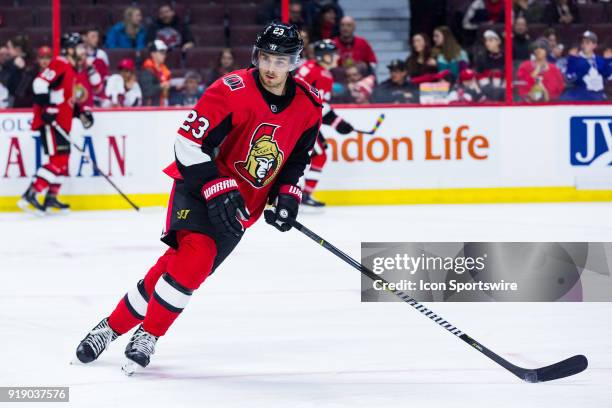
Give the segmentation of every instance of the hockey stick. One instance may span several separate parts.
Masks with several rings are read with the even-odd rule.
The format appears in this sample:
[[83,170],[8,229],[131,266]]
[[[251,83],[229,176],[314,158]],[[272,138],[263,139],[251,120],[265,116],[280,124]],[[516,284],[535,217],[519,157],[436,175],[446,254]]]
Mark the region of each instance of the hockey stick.
[[356,132],[364,134],[371,135],[375,134],[375,133],[383,122],[385,118],[385,114],[383,113],[378,117],[376,122],[374,126],[371,131],[358,130],[356,128],[355,131]]
[[[587,358],[583,355],[577,355],[551,365],[535,369],[527,369],[514,365],[469,336],[429,309],[402,291],[386,289],[439,325],[519,378],[530,383],[542,382],[554,380],[577,374],[585,370],[588,364]],[[358,270],[367,277],[373,280],[378,280],[384,283],[388,282],[316,234],[295,220],[287,221],[295,228]]]
[[[100,173],[110,184],[136,211],[140,211],[140,208],[126,196],[110,178],[103,172],[99,168],[94,160],[91,160],[92,164],[94,168],[95,172]],[[84,148],[82,148],[76,144],[68,134],[58,125],[56,121],[53,121],[52,124],[53,128],[73,146],[80,152],[84,153]]]

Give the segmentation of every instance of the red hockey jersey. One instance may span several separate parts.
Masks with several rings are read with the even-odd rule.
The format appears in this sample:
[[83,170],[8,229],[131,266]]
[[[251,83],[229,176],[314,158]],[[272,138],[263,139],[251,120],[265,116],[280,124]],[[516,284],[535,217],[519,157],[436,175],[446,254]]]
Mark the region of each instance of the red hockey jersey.
[[[59,110],[56,121],[67,133],[71,130],[74,106],[73,95],[76,78],[75,69],[66,58],[60,56],[53,59],[48,67],[39,74],[33,83],[33,89],[35,96],[35,100],[43,96],[46,100],[47,104],[55,105]],[[39,130],[44,124],[41,115],[44,108],[40,103],[35,103],[34,108],[34,116],[32,124],[32,130]]]
[[247,227],[253,224],[262,213],[269,197],[274,195],[280,186],[288,183],[296,186],[310,160],[310,156],[321,122],[321,101],[316,90],[301,80],[289,77],[286,95],[277,97],[265,90],[259,81],[259,75],[256,69],[244,69],[229,74],[215,81],[207,90],[179,128],[175,146],[176,161],[164,170],[171,177],[184,180],[189,190],[200,196],[203,184],[217,177],[229,177],[235,179],[251,216],[243,225]]
[[304,80],[304,81],[318,89],[322,100],[326,102],[330,101],[332,93],[332,88],[334,80],[331,72],[321,66],[314,60],[308,60],[299,68],[295,76]]

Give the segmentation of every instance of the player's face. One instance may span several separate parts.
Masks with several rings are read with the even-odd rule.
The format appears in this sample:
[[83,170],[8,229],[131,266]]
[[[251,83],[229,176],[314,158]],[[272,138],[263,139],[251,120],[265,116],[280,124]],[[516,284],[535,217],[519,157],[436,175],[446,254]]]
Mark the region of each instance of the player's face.
[[328,67],[328,69],[332,69],[337,67],[338,66],[339,56],[337,53],[334,53],[330,54],[324,55],[323,60]]
[[263,84],[270,88],[276,88],[284,86],[286,79],[291,68],[291,62],[288,56],[270,54],[262,52],[260,52],[258,56],[258,65],[261,81],[262,79]]

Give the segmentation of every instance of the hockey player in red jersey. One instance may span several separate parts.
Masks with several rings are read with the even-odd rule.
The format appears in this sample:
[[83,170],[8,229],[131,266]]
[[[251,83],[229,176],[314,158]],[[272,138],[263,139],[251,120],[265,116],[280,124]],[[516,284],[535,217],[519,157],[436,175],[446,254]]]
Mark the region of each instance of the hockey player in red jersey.
[[[71,129],[73,117],[78,117],[86,129],[93,125],[93,117],[90,110],[74,103],[74,90],[76,78],[75,66],[87,56],[79,33],[63,34],[61,41],[62,55],[53,59],[48,67],[39,74],[33,82],[34,100],[34,116],[31,129],[40,131],[41,142],[45,153],[48,157],[48,163],[38,169],[31,184],[18,202],[18,206],[25,211],[42,214],[46,211],[65,211],[69,209],[68,205],[60,202],[57,198],[60,187],[60,176],[68,176],[68,166],[70,150],[70,142],[55,127],[61,128],[68,135]],[[43,205],[38,201],[37,196],[47,190]]]
[[267,222],[283,232],[291,228],[287,220],[296,218],[302,194],[298,182],[310,160],[310,155],[320,127],[322,103],[317,90],[300,79],[294,79],[290,74],[297,66],[303,43],[295,27],[273,22],[267,26],[257,38],[253,51],[253,68],[235,71],[215,81],[207,90],[179,128],[174,147],[176,161],[164,170],[174,181],[168,209],[165,232],[161,240],[170,247],[139,283],[123,297],[108,318],[103,319],[80,343],[75,354],[83,364],[95,360],[115,338],[139,326],[128,343],[125,353],[128,361],[122,369],[130,375],[135,368],[147,366],[159,338],[163,336],[185,307],[193,293],[236,247],[246,229],[260,217],[267,203],[274,205],[274,212],[265,216]]
[[[315,59],[306,61],[297,71],[296,76],[304,80],[311,85],[318,89],[321,96],[324,102],[323,107],[323,119],[321,123],[332,126],[339,134],[347,134],[353,131],[353,127],[347,122],[336,114],[329,104],[331,98],[333,82],[333,77],[330,70],[337,66],[338,61],[337,46],[330,40],[321,40],[313,44]],[[315,207],[323,207],[325,204],[312,198],[312,194],[315,189],[320,177],[323,168],[327,160],[325,138],[320,133],[314,148],[312,159],[309,171],[305,174],[305,183],[302,204]]]

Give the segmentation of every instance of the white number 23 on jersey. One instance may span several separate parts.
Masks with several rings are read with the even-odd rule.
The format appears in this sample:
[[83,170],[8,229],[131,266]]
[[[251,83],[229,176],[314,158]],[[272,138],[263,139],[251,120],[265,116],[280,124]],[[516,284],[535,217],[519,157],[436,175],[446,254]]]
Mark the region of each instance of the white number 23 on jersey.
[[210,125],[209,120],[202,116],[198,116],[197,110],[191,110],[188,115],[187,118],[180,127],[184,131],[189,133],[190,131],[194,138],[201,139]]

